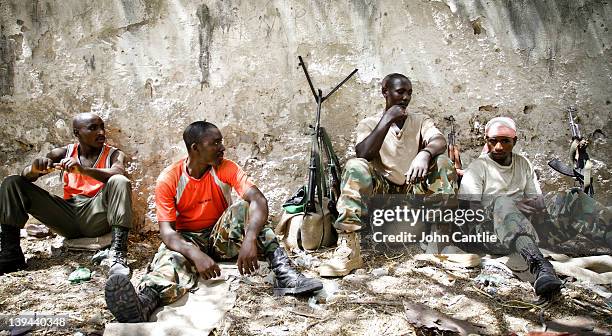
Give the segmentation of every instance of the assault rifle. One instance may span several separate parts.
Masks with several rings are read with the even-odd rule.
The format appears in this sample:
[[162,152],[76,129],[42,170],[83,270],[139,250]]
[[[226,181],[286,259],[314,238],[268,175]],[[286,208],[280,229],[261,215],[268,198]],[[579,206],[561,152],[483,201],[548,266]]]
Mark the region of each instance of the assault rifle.
[[456,120],[451,114],[451,116],[443,118],[450,123],[451,129],[448,135],[448,150],[447,148],[449,158],[451,159],[458,174],[458,180],[460,180],[463,174],[462,165],[460,155],[459,148],[456,143],[455,121]]
[[[359,70],[355,68],[348,76],[331,90],[328,94],[324,96],[321,89],[315,90],[315,89],[302,57],[298,55],[299,64],[302,68],[317,105],[316,112],[316,118],[314,127],[313,139],[311,149],[308,184],[307,191],[307,202],[305,206],[305,214],[316,212],[315,191],[319,200],[319,204],[323,205],[323,195],[329,198],[328,208],[333,215],[337,217],[336,203],[340,193],[340,179],[339,179],[341,168],[339,161],[332,147],[331,141],[324,127],[320,126],[321,104],[335,92]],[[326,167],[323,165],[321,151],[327,162]],[[323,177],[327,170],[327,180]]]
[[558,159],[554,159],[548,162],[548,165],[555,170],[560,173],[567,176],[573,177],[583,190],[587,194],[592,197],[594,193],[593,182],[593,178],[591,173],[592,163],[587,152],[588,143],[588,139],[582,137],[578,124],[575,123],[573,115],[576,111],[575,107],[568,107],[569,119],[569,126],[571,133],[570,157],[573,163],[573,168],[566,165]]

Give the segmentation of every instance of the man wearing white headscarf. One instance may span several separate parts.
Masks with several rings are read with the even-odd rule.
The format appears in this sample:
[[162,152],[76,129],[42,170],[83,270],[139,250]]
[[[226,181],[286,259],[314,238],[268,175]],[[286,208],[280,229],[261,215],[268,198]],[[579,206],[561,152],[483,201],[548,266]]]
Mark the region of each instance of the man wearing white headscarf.
[[[469,202],[485,209],[488,218],[492,220],[493,228],[481,226],[475,230],[481,232],[485,230],[494,232],[503,248],[520,253],[529,265],[530,271],[537,277],[534,286],[536,294],[547,297],[560,291],[561,284],[550,262],[545,259],[537,246],[538,236],[528,216],[535,213],[545,211],[541,190],[534,170],[529,160],[520,154],[512,152],[517,140],[517,129],[514,121],[506,117],[497,117],[488,122],[485,127],[486,144],[482,155],[471,163],[465,171],[458,196],[462,203]],[[488,246],[495,250],[501,246]]]
[[536,278],[534,285],[535,292],[542,296],[549,296],[560,291],[561,282],[556,275],[552,266],[542,255],[536,243],[540,241],[550,246],[572,239],[578,234],[582,234],[594,242],[612,245],[612,236],[610,232],[610,211],[577,188],[561,193],[550,193],[543,197],[533,166],[527,158],[512,151],[518,140],[516,123],[511,119],[506,117],[497,117],[489,121],[485,127],[485,147],[482,155],[471,163],[465,171],[458,196],[462,207],[482,207],[490,220],[479,223],[470,223],[467,231],[474,233],[486,231],[494,233],[498,239],[498,243],[484,245],[491,250],[501,250],[519,253],[525,259]]

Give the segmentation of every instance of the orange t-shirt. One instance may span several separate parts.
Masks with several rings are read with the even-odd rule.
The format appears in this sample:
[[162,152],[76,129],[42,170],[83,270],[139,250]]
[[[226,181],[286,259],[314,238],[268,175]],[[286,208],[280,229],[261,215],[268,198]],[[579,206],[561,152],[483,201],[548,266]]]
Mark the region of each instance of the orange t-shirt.
[[[104,182],[99,181],[91,177],[82,174],[65,172],[63,177],[64,185],[64,199],[68,199],[76,195],[81,195],[89,197],[95,196],[98,192],[104,186]],[[112,166],[111,157],[117,148],[105,144],[92,168],[99,168],[97,169],[109,168]],[[79,143],[67,145],[66,158],[74,157],[80,162],[78,151]]]
[[158,221],[176,222],[176,229],[183,231],[199,231],[214,225],[231,203],[231,187],[235,190],[241,198],[247,190],[254,185],[249,179],[246,173],[233,161],[224,159],[218,167],[209,169],[200,179],[195,179],[187,173],[186,166],[187,158],[184,158],[163,170],[157,180],[155,191],[156,209]]

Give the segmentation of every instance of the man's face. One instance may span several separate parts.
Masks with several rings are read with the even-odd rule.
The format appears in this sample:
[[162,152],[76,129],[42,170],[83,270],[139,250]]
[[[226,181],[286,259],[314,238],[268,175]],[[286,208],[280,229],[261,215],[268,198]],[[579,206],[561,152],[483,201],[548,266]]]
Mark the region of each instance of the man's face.
[[486,144],[489,151],[489,155],[494,161],[499,162],[504,162],[511,156],[513,148],[516,143],[516,138],[512,138],[504,136],[491,136],[493,137],[486,136]]
[[74,134],[78,139],[80,143],[94,148],[102,148],[106,140],[105,133],[104,123],[100,117],[96,116],[90,116],[92,117],[80,120],[74,129]]
[[400,78],[394,78],[387,82],[386,88],[383,88],[383,95],[386,99],[386,104],[388,108],[394,105],[399,105],[405,107],[407,107],[411,100],[412,90],[412,86],[410,81],[406,79]]
[[217,128],[212,128],[207,130],[202,140],[199,144],[194,144],[193,150],[192,152],[196,159],[204,163],[215,166],[219,165],[223,159],[225,148],[223,144],[223,138],[220,132]]

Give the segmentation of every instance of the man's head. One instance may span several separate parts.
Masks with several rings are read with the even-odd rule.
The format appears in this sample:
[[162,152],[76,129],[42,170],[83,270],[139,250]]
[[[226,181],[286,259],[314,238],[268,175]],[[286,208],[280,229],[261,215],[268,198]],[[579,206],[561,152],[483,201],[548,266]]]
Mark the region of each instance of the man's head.
[[225,148],[223,144],[223,138],[218,128],[212,123],[204,121],[197,121],[187,126],[183,133],[183,137],[190,159],[203,163],[216,166],[220,164],[223,158]]
[[95,148],[102,148],[106,139],[105,134],[104,123],[100,117],[92,113],[80,113],[73,118],[73,133],[78,139],[80,144]]
[[501,164],[509,164],[511,160],[512,151],[517,141],[516,133],[517,133],[515,122],[511,119],[506,117],[497,117],[490,120],[485,127],[485,137],[486,143],[484,151],[495,161]]
[[387,109],[394,105],[400,105],[405,107],[409,104],[411,100],[412,90],[412,85],[410,80],[404,75],[397,73],[393,73],[386,76],[385,77],[382,82],[382,93],[386,100],[386,109]]

